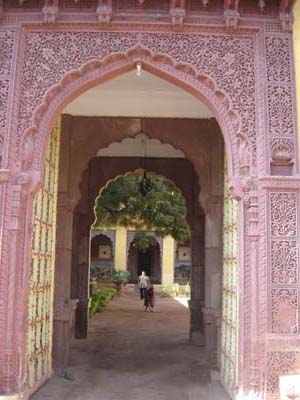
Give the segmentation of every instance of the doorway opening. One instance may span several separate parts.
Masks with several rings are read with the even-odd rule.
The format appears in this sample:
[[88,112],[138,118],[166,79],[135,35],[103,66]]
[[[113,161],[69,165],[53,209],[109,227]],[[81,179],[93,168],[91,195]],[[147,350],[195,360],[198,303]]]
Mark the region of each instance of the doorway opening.
[[[89,284],[89,252],[90,230],[93,223],[93,205],[101,187],[116,176],[139,168],[143,156],[139,150],[141,139],[149,141],[149,164],[148,168],[173,180],[183,193],[187,200],[187,219],[191,228],[191,270],[189,278],[191,282],[190,323],[191,337],[204,346],[204,336],[212,339],[206,343],[206,355],[218,365],[220,357],[218,322],[221,302],[221,274],[223,183],[224,170],[223,166],[224,148],[221,131],[215,120],[210,118],[197,119],[189,117],[180,119],[176,118],[167,110],[158,117],[148,116],[146,107],[145,116],[137,116],[131,108],[131,116],[117,116],[63,115],[61,129],[62,143],[58,198],[70,199],[69,216],[72,221],[72,231],[68,238],[68,243],[59,241],[56,262],[55,293],[55,304],[68,304],[69,319],[61,320],[54,314],[54,359],[63,353],[61,338],[66,337],[63,346],[68,346],[71,328],[75,317],[76,337],[86,338],[88,332]],[[124,268],[128,268],[129,256],[136,259],[136,275],[140,272],[138,265],[142,264],[148,267],[159,283],[174,282],[174,259],[176,255],[176,244],[167,243],[173,257],[166,270],[163,266],[162,247],[157,243],[147,252],[135,252],[127,244],[118,250],[112,241],[110,253],[107,247],[105,256],[109,253]],[[58,235],[63,235],[65,226],[58,217],[57,229]],[[212,230],[213,240],[208,244],[206,237],[208,228]],[[201,309],[212,310],[212,314],[206,317]],[[60,208],[65,211],[65,204],[58,202]],[[63,276],[70,276],[66,286]],[[213,204],[214,213],[207,212]],[[108,241],[97,246],[108,246]],[[82,154],[83,142],[87,146]],[[69,269],[60,268],[67,263]],[[105,89],[112,94],[114,89]],[[69,355],[63,354],[66,361]],[[119,232],[119,237],[125,233]],[[160,265],[156,260],[161,259]],[[70,104],[68,111],[72,110]]]

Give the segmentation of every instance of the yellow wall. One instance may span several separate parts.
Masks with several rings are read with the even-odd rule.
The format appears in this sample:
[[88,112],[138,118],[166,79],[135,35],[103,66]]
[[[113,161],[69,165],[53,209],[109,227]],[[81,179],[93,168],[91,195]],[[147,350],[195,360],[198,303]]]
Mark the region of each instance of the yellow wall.
[[[297,0],[294,9],[294,19],[295,17],[293,33],[294,43],[295,60],[296,82],[297,105],[298,123],[298,135],[300,131],[300,75],[300,0]],[[299,142],[300,144],[300,139]]]
[[[172,237],[169,236],[163,239],[162,260],[162,284],[166,285],[173,284],[174,280],[174,262],[175,242]],[[127,270],[127,242],[126,238],[127,234],[127,230],[134,230],[134,226],[133,228],[127,227],[127,228],[120,226],[110,228],[116,231],[115,254],[115,268],[119,270]]]
[[117,229],[116,227],[116,239],[115,260],[115,268],[119,270],[127,270],[127,256],[126,235],[126,228],[122,227],[118,227]]
[[163,246],[162,267],[162,284],[166,285],[173,284],[174,278],[174,250],[175,243],[173,238],[169,236],[168,236],[163,239]]

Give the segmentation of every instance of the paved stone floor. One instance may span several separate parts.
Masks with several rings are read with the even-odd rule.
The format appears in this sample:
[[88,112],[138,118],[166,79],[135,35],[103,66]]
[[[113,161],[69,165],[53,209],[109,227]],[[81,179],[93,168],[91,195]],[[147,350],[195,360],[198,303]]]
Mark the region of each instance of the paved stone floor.
[[189,324],[189,313],[186,307],[173,299],[165,298],[156,299],[156,307],[153,313],[145,312],[139,299],[132,296],[124,296],[114,300],[91,320],[89,338],[85,340],[76,340],[72,346],[69,370],[74,376],[75,380],[71,381],[58,377],[54,377],[32,396],[30,400],[203,400],[227,400],[228,398],[224,390],[218,382],[211,383],[209,370],[206,366],[202,348],[191,345],[187,340]]

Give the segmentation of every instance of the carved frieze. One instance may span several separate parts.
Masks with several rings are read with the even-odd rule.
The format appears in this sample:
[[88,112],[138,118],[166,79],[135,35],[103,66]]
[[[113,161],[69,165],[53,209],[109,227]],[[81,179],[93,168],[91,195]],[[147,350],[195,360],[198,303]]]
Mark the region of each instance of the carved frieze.
[[[89,59],[103,60],[112,53],[116,55],[120,51],[120,60],[125,58],[121,55],[138,45],[156,54],[163,54],[164,58],[154,57],[155,62],[171,62],[178,63],[178,75],[180,75],[179,66],[185,63],[189,68],[189,74],[203,73],[203,83],[208,82],[212,91],[215,85],[209,76],[217,80],[220,88],[218,101],[225,107],[226,95],[230,97],[234,108],[241,120],[241,129],[251,144],[254,155],[256,146],[255,129],[256,117],[254,80],[254,45],[252,36],[236,37],[210,34],[148,33],[114,32],[77,32],[46,31],[42,32],[27,32],[27,49],[22,76],[23,83],[21,96],[17,144],[19,144],[21,136],[33,123],[32,118],[41,115],[37,112],[38,107],[42,105],[45,94],[53,85],[57,85],[68,72],[82,69]],[[141,57],[145,54],[141,49]],[[242,78],[243,86],[239,83]],[[233,112],[232,117],[237,119]]]

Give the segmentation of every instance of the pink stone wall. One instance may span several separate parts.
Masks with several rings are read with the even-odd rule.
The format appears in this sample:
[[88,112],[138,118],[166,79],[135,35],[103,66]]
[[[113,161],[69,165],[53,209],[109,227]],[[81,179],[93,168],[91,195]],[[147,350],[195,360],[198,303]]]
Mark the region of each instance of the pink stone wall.
[[[1,235],[0,304],[0,393],[26,392],[25,355],[29,270],[29,257],[33,196],[41,184],[46,145],[54,120],[68,102],[90,87],[128,71],[139,61],[144,69],[176,84],[206,103],[213,111],[221,127],[227,151],[230,187],[239,204],[241,218],[239,222],[240,314],[239,363],[241,371],[237,391],[245,396],[250,392],[257,399],[278,399],[279,375],[294,372],[299,366],[299,214],[299,183],[293,59],[288,2],[281,1],[273,7],[261,10],[246,0],[226,2],[211,2],[206,12],[199,6],[194,9],[189,0],[179,19],[171,13],[172,8],[167,5],[160,10],[160,20],[150,9],[147,17],[133,0],[114,2],[106,15],[101,7],[96,11],[75,9],[74,14],[64,1],[61,8],[36,9],[33,13],[27,12],[34,3],[26,1],[26,11],[9,1],[0,11],[0,139],[2,167],[0,171],[0,213]],[[156,12],[162,3],[149,1]],[[126,17],[119,16],[121,8]]]

